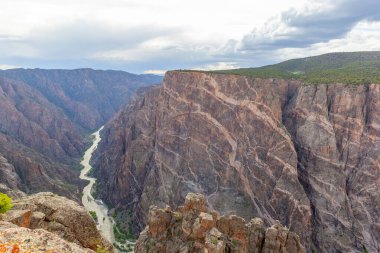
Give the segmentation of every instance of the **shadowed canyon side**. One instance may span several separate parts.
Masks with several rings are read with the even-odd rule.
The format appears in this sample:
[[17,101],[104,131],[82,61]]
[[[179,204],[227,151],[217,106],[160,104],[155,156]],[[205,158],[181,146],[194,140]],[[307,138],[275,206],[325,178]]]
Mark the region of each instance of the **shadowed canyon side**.
[[147,222],[147,213],[151,204],[178,206],[183,202],[188,192],[199,192],[205,195],[212,208],[224,214],[235,213],[245,218],[261,217],[268,226],[278,220],[300,235],[302,243],[308,248],[323,252],[361,252],[364,246],[370,253],[380,250],[380,183],[380,85],[343,85],[339,84],[306,86],[301,81],[291,80],[250,78],[242,76],[192,72],[171,71],[167,73],[162,86],[154,87],[138,97],[106,126],[102,133],[102,140],[96,152],[96,171],[100,197],[118,210],[133,214],[133,228],[135,232],[141,231]]
[[127,103],[130,97],[141,87],[157,84],[162,82],[162,77],[154,75],[137,75],[122,71],[107,70],[109,71],[86,69],[63,70],[57,69],[48,70],[42,69],[9,69],[11,70],[0,71],[0,76],[25,83],[33,89],[39,92],[53,104],[61,109],[68,117],[72,122],[87,130],[94,130],[98,128],[113,116],[121,107]]
[[80,199],[80,192],[78,187],[81,183],[78,177],[79,173],[78,162],[86,146],[86,134],[104,123],[129,100],[130,96],[140,87],[152,85],[161,80],[159,76],[147,75],[135,75],[120,71],[100,71],[89,69],[67,70],[14,69],[0,72],[0,183],[12,190],[19,190],[29,193],[44,191],[50,191],[73,198]]

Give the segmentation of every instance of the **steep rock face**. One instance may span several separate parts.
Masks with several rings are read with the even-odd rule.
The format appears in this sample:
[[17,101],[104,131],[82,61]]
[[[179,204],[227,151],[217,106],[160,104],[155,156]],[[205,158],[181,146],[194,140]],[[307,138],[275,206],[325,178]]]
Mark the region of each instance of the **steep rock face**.
[[[12,172],[0,165],[0,182],[6,185],[11,189],[19,189],[28,193],[33,193],[41,191],[50,191],[80,200],[78,185],[82,184],[77,179],[79,170],[74,170],[78,163],[86,144],[85,134],[102,125],[118,110],[127,102],[129,98],[139,87],[153,84],[160,81],[161,77],[150,75],[135,75],[120,71],[98,71],[89,69],[69,70],[14,69],[0,72],[0,152],[2,157],[13,166]],[[14,179],[18,180],[16,186]],[[9,182],[10,177],[14,178]]]
[[11,189],[19,190],[22,186],[21,185],[21,180],[16,171],[13,165],[9,163],[5,157],[0,153],[0,183],[1,183],[5,185],[3,188],[7,187]]
[[28,192],[36,192],[42,190],[48,190],[69,196],[75,191],[76,187],[79,183],[74,172],[71,168],[75,160],[79,158],[84,147],[84,140],[79,128],[74,125],[59,108],[52,104],[39,92],[31,88],[26,84],[21,82],[3,78],[0,78],[0,123],[0,151],[2,160],[13,166],[4,166],[0,165],[0,172],[3,176],[0,181],[12,189],[18,189]]
[[75,243],[82,247],[91,249],[96,251],[97,247],[105,248],[109,249],[109,252],[113,252],[113,246],[101,236],[93,219],[86,210],[75,202],[66,198],[50,193],[45,193],[36,194],[16,200],[12,209],[0,218],[4,221],[12,223],[18,226],[33,229],[43,229],[57,235],[66,241]]
[[278,253],[282,252],[305,253],[305,248],[301,245],[299,237],[278,223],[269,228],[265,228],[261,219],[257,218],[253,219],[247,224],[243,218],[233,215],[220,217],[217,212],[208,209],[205,197],[200,194],[189,193],[186,197],[184,206],[180,206],[177,211],[173,211],[168,207],[164,210],[152,205],[149,212],[148,225],[141,234],[136,244],[135,253],[173,253],[177,252],[188,253],[200,252],[221,253],[227,252],[236,253]]
[[338,249],[344,252],[359,251],[366,247],[369,252],[380,251],[380,162],[380,85],[376,84],[355,86],[347,86],[346,85],[325,85],[300,87],[287,107],[284,114],[285,124],[291,133],[298,153],[298,169],[300,182],[304,185],[310,200],[310,204],[313,211],[313,219],[314,225],[312,237],[315,242],[319,242],[321,251]]
[[32,147],[35,150],[59,161],[63,161],[69,157],[79,156],[84,147],[82,137],[79,131],[60,108],[51,103],[39,92],[35,90],[25,83],[18,81],[2,78],[0,78],[0,105],[2,109],[0,112],[1,119],[0,124],[1,133],[9,136],[28,147]]
[[272,79],[254,79],[241,76],[185,72],[168,72],[163,85],[152,89],[136,100],[113,120],[102,133],[102,141],[97,151],[96,167],[101,198],[119,210],[130,210],[134,212],[134,230],[141,230],[146,223],[150,203],[163,207],[165,203],[178,207],[188,192],[200,192],[206,195],[210,206],[224,214],[235,213],[245,218],[254,216],[262,218],[265,224],[274,224],[276,219],[299,234],[306,248],[324,252],[360,252],[365,246],[369,252],[379,251],[380,208],[380,131],[380,84],[351,86],[337,84],[331,85],[305,86],[300,81]]

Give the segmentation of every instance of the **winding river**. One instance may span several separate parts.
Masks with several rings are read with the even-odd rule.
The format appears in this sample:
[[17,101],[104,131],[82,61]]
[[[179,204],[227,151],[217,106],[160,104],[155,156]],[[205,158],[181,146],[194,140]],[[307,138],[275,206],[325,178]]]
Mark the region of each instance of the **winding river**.
[[81,165],[83,165],[83,168],[80,174],[80,179],[86,180],[90,182],[83,190],[82,202],[85,208],[89,211],[95,211],[97,216],[97,227],[101,234],[113,244],[115,240],[113,229],[114,222],[112,218],[108,216],[108,208],[101,200],[97,200],[92,196],[91,192],[95,182],[96,182],[96,179],[88,176],[87,175],[92,168],[90,161],[93,153],[96,149],[101,139],[100,136],[100,131],[104,128],[102,127],[90,136],[94,136],[93,143],[89,149],[87,149],[85,153],[81,162]]

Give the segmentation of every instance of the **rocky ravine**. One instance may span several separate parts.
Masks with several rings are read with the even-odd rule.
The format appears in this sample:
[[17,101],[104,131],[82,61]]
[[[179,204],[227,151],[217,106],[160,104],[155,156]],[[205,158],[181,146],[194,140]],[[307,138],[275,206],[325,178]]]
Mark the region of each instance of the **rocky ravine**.
[[206,200],[204,195],[199,194],[189,193],[186,197],[184,205],[179,207],[177,211],[172,211],[170,207],[163,209],[153,206],[150,207],[148,220],[148,225],[140,235],[135,248],[135,253],[173,253],[177,252],[186,253],[204,252],[213,253],[283,253],[287,252],[296,253],[305,253],[305,249],[301,244],[298,236],[282,226],[281,224],[277,223],[269,228],[264,228],[263,221],[259,218],[252,219],[247,225],[243,218],[234,215],[224,216],[221,217],[216,211],[208,209]]
[[96,165],[100,196],[108,203],[120,210],[133,213],[132,219],[135,232],[141,230],[148,221],[147,215],[151,204],[163,206],[167,203],[174,207],[180,205],[188,192],[199,192],[205,194],[212,208],[224,214],[235,213],[245,218],[260,217],[268,226],[278,220],[301,236],[301,240],[307,249],[319,252],[361,252],[364,246],[370,252],[379,252],[380,245],[380,85],[376,84],[352,86],[339,84],[308,86],[296,80],[256,79],[233,75],[173,71],[167,73],[163,85],[150,90],[138,98],[109,124],[102,133],[102,141],[97,151]]
[[[10,188],[21,190],[28,193],[33,193],[41,191],[49,191],[80,200],[80,191],[77,186],[81,184],[77,176],[79,169],[75,170],[86,145],[86,134],[102,125],[114,115],[128,100],[133,93],[139,88],[160,82],[162,78],[154,75],[135,75],[121,71],[101,71],[89,69],[65,70],[18,69],[0,70],[0,182]],[[3,167],[3,161],[8,165]],[[12,166],[10,171],[8,164]]]
[[94,221],[87,211],[75,202],[63,197],[50,193],[40,193],[21,198],[15,201],[12,209],[5,214],[0,216],[0,246],[9,249],[20,248],[22,252],[84,252],[92,252],[96,251],[98,247],[106,249],[111,253],[113,252],[113,246],[101,236]]

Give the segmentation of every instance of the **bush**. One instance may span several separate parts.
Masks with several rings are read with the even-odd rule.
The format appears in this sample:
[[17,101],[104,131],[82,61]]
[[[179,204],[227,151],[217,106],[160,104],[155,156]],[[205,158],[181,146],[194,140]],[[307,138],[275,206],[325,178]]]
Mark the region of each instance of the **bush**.
[[94,219],[97,223],[98,219],[97,215],[95,211],[89,211],[89,213],[93,219]]
[[13,205],[12,204],[12,200],[7,194],[1,193],[0,194],[0,214],[2,214],[6,212],[11,209]]
[[98,245],[97,246],[97,251],[95,252],[100,253],[109,253],[109,250],[105,247],[103,248],[102,246]]

